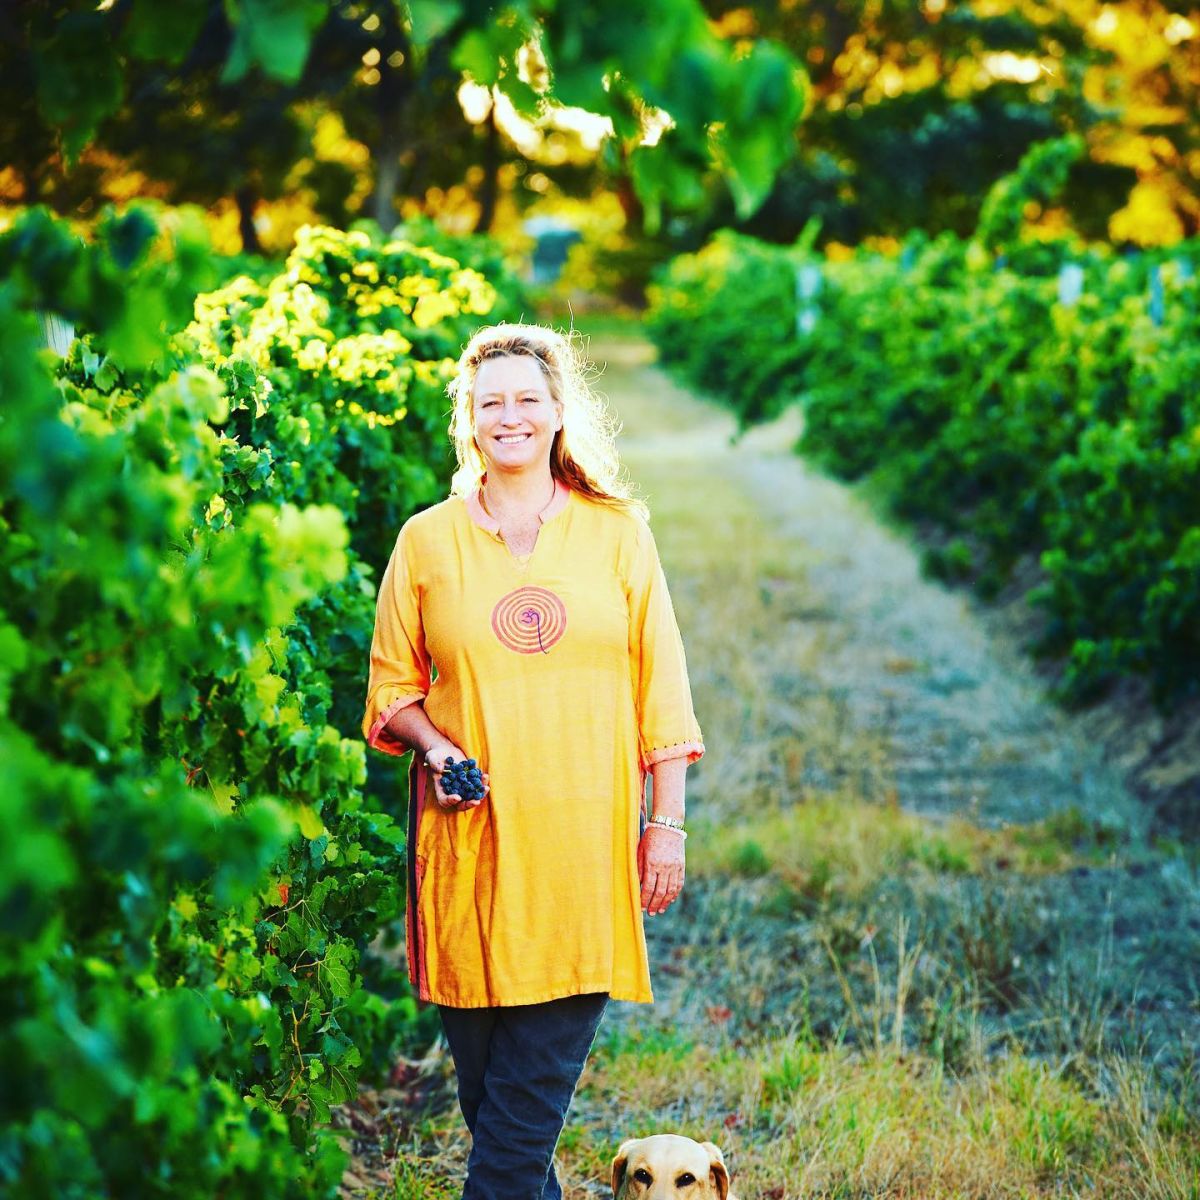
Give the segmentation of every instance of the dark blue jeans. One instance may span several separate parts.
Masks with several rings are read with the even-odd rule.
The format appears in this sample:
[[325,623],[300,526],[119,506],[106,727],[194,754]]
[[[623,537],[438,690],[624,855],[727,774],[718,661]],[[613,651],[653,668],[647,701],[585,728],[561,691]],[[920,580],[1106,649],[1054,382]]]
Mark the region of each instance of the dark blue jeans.
[[438,1007],[456,1070],[460,1108],[473,1138],[462,1200],[561,1200],[562,1190],[553,1166],[553,1154],[566,1119],[566,1114],[608,1002],[609,994],[601,992],[563,997],[536,1004],[480,1008]]

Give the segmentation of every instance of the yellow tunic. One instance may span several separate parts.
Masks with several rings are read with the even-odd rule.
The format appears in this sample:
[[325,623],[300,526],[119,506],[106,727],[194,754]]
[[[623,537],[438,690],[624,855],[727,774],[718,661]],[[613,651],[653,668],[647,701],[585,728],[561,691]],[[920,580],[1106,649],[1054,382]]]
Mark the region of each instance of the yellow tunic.
[[523,1004],[602,990],[614,999],[652,1003],[636,858],[647,773],[653,762],[678,756],[697,761],[705,751],[692,704],[683,647],[651,530],[640,516],[595,503],[559,482],[530,556],[515,559],[476,495],[450,498],[410,518],[400,531],[379,590],[362,733],[370,745],[389,754],[407,752],[385,727],[396,710],[421,699],[431,722],[489,774],[489,795],[468,811],[444,811],[435,802],[431,772],[415,756],[409,777],[408,970],[420,999],[457,1007]]

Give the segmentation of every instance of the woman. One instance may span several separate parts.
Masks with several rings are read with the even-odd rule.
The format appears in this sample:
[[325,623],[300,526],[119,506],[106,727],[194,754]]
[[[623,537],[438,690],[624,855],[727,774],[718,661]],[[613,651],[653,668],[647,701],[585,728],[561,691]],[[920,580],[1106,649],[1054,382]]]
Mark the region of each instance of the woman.
[[[479,330],[463,351],[454,382],[451,432],[459,464],[448,499],[410,518],[400,531],[379,589],[363,731],[369,744],[389,754],[415,751],[409,777],[408,968],[419,998],[437,1004],[456,1069],[460,1106],[473,1139],[463,1200],[558,1200],[562,1193],[551,1161],[570,1101],[609,999],[653,1002],[641,913],[660,914],[678,897],[684,881],[684,774],[705,751],[691,701],[683,648],[645,510],[619,481],[612,420],[584,381],[581,361],[568,338],[538,326],[505,324]],[[446,791],[445,766],[469,756],[483,769],[484,797],[468,799]],[[645,774],[653,775],[654,815],[645,823]]]

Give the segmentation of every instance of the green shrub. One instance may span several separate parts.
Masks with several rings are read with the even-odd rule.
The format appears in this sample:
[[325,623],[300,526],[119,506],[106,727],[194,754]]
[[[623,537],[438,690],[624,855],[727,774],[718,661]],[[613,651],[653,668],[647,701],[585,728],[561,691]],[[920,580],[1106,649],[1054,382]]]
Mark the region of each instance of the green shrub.
[[[1000,591],[1022,560],[1039,563],[1044,575],[1027,599],[1047,612],[1036,651],[1065,661],[1061,699],[1086,701],[1120,676],[1144,677],[1161,707],[1200,693],[1200,283],[1176,258],[1197,260],[1200,246],[1187,244],[1126,261],[1103,247],[1018,239],[1011,206],[1052,186],[1079,147],[1070,139],[1038,150],[1016,179],[998,188],[977,239],[913,234],[895,258],[861,250],[841,261],[823,262],[802,247],[771,247],[726,231],[695,254],[673,259],[653,287],[648,326],[666,364],[697,387],[730,405],[744,424],[769,417],[797,399],[804,409],[802,453],[847,481],[868,477],[896,514],[947,534],[945,546],[927,553],[929,570],[948,580],[972,577],[987,596]],[[1060,295],[1059,269],[1070,261],[1084,272],[1080,298]]]
[[[353,1098],[360,1072],[384,1075],[391,1052],[417,1029],[416,1006],[403,975],[366,948],[402,915],[404,831],[368,782],[359,723],[377,574],[402,519],[447,486],[440,385],[465,333],[497,302],[493,284],[434,247],[307,229],[281,272],[264,284],[243,276],[195,301],[213,277],[197,218],[137,208],[103,221],[89,246],[44,212],[28,213],[0,242],[0,816],[0,976],[6,991],[0,1182],[20,1195],[333,1196],[345,1156],[326,1125],[330,1106]],[[63,314],[83,331],[63,360],[44,350],[34,310]]]

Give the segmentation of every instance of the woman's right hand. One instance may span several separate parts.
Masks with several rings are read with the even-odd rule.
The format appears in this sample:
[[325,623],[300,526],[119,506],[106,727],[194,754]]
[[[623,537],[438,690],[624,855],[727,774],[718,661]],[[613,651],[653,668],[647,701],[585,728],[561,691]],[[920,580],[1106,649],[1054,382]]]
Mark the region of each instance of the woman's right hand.
[[[451,811],[465,811],[477,807],[483,800],[465,800],[453,793],[448,794],[444,789],[443,784],[444,765],[447,758],[452,758],[457,762],[465,760],[468,756],[458,747],[447,741],[439,744],[426,753],[425,759],[426,765],[433,771],[437,803],[441,808]],[[489,775],[482,773],[482,783],[486,800],[488,788]]]

